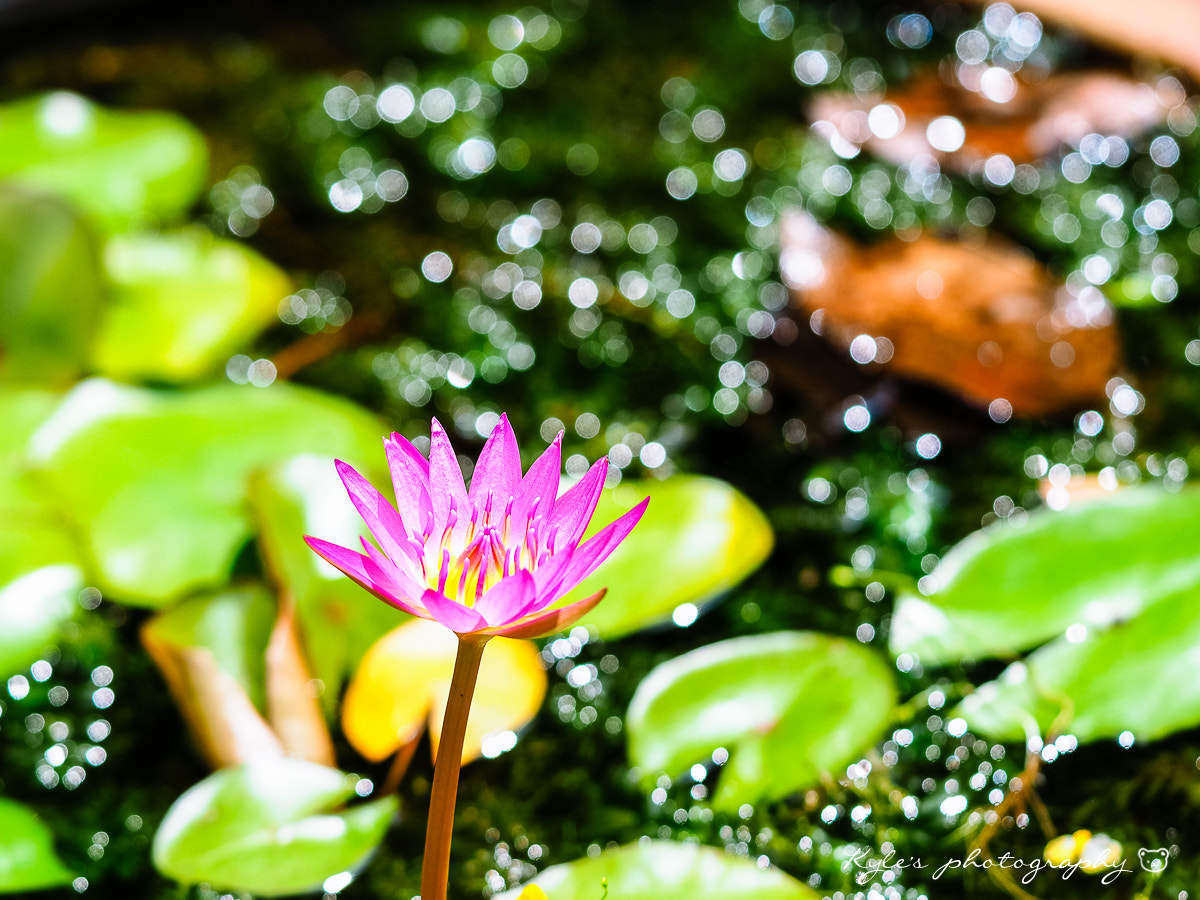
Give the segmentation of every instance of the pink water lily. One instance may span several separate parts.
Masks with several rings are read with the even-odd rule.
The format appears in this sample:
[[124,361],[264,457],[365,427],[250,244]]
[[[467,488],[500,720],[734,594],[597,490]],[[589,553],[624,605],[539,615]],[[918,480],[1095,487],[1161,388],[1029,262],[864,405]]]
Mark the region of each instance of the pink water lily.
[[597,505],[607,472],[607,459],[598,460],[579,481],[560,496],[561,433],[523,475],[516,438],[506,416],[502,416],[482,450],[468,490],[450,441],[437,419],[433,420],[428,459],[399,433],[384,440],[396,498],[396,507],[349,465],[337,460],[336,467],[351,499],[378,545],[362,539],[362,553],[307,535],[305,539],[312,549],[374,595],[407,613],[437,621],[462,636],[540,637],[561,630],[581,618],[603,598],[604,591],[563,606],[555,605],[603,562],[636,525],[648,504],[646,499],[584,542],[580,542]]

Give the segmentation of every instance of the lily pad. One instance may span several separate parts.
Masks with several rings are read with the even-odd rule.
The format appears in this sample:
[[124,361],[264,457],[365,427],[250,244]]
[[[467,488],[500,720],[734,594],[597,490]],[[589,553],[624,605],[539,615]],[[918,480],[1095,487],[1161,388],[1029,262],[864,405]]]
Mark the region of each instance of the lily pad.
[[972,730],[998,740],[1024,740],[1030,729],[1043,736],[1051,732],[1070,733],[1082,742],[1115,737],[1128,729],[1138,740],[1153,740],[1200,723],[1200,684],[1194,676],[1200,655],[1200,616],[1197,612],[1200,591],[1192,589],[1156,603],[1133,619],[1099,632],[1077,630],[1046,645],[964,699],[956,713],[967,720]]
[[186,884],[205,882],[219,890],[244,891],[264,896],[277,896],[318,890],[328,877],[361,868],[381,840],[398,805],[394,796],[342,810],[337,809],[355,794],[356,776],[307,762],[286,758],[217,772],[182,794],[169,809],[153,841],[153,862],[161,872]]
[[0,378],[7,384],[40,384],[63,387],[78,377],[85,363],[89,343],[96,328],[103,292],[96,244],[76,211],[57,199],[8,187],[0,188],[0,271],[5,275],[0,281]]
[[0,796],[0,866],[0,893],[42,890],[70,883],[74,876],[62,863],[54,852],[52,833],[31,809],[15,801]]
[[281,383],[264,388],[226,384],[187,392],[162,392],[129,388],[95,378],[76,387],[33,437],[30,444],[46,485],[70,513],[92,556],[101,586],[126,602],[157,607],[192,591],[226,581],[238,551],[253,529],[247,500],[253,471],[304,451],[343,458],[354,464],[377,455],[382,428],[368,412],[338,398]]
[[177,218],[197,200],[207,175],[207,149],[202,135],[186,121],[168,112],[107,110],[74,93],[56,92],[0,105],[0,178],[64,196],[103,225],[119,231],[133,224]]
[[65,535],[53,524],[33,519],[19,523],[7,520],[0,524],[0,674],[7,674],[25,667],[38,658],[49,644],[54,642],[61,628],[76,612],[79,593],[85,585],[75,549]]
[[1076,623],[1095,631],[1129,619],[1156,601],[1200,583],[1200,489],[1171,493],[1155,488],[1125,489],[1107,498],[1074,503],[1059,512],[1045,510],[1032,513],[1024,527],[976,532],[949,551],[933,575],[937,587],[931,597],[904,596],[899,602],[892,621],[890,644],[893,654],[914,653],[928,666],[962,659],[1012,655],[1060,635]]
[[[602,884],[607,883],[608,897],[622,900],[661,900],[666,897],[685,897],[689,900],[816,900],[820,896],[797,880],[775,868],[763,869],[750,860],[738,858],[711,847],[662,841],[649,841],[631,844],[604,852],[598,856],[548,868],[531,882],[541,887],[552,900],[598,900],[603,894]],[[521,892],[519,888],[496,895],[495,900],[517,900]]]
[[703,604],[731,588],[762,564],[773,548],[773,533],[763,513],[739,491],[717,479],[681,475],[662,482],[623,483],[602,496],[589,529],[591,535],[648,496],[652,499],[640,523],[603,565],[570,594],[575,601],[608,587],[606,598],[582,622],[595,627],[605,639],[612,639],[669,620],[675,608],[684,603]]
[[258,544],[273,578],[294,602],[313,676],[324,684],[322,699],[331,711],[339,696],[343,679],[376,641],[409,617],[375,598],[317,555],[300,539],[303,534],[319,533],[344,546],[354,546],[360,537],[369,534],[351,502],[331,460],[326,456],[302,454],[254,474],[251,485],[251,499],[258,524]]
[[[343,731],[356,750],[369,760],[379,761],[420,736],[427,722],[435,755],[458,646],[458,637],[438,623],[413,618],[392,631],[366,652],[343,701]],[[499,637],[491,640],[484,653],[470,713],[462,759],[463,763],[507,749],[511,744],[490,744],[489,738],[497,738],[523,727],[536,715],[546,694],[547,678],[536,646],[532,642]]]
[[117,378],[184,382],[220,371],[228,357],[275,320],[280,299],[290,291],[290,281],[280,269],[244,245],[217,238],[201,228],[169,233],[114,237],[105,245],[103,259],[112,298],[94,348],[93,363],[100,372]]
[[651,785],[662,771],[674,776],[724,746],[730,756],[719,777],[713,805],[725,810],[781,797],[817,783],[823,773],[836,771],[870,748],[891,718],[897,695],[890,668],[872,651],[842,638],[808,632],[780,632],[724,641],[702,647],[657,667],[639,686],[628,710],[627,727],[631,763],[642,770],[644,783]]

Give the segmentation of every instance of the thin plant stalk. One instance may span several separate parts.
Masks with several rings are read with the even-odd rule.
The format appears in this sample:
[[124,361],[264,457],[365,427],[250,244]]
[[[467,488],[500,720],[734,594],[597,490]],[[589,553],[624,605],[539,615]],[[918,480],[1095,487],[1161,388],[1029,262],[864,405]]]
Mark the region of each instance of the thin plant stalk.
[[467,724],[481,660],[489,636],[460,635],[458,649],[435,763],[421,881],[421,900],[446,900],[450,851],[457,791]]

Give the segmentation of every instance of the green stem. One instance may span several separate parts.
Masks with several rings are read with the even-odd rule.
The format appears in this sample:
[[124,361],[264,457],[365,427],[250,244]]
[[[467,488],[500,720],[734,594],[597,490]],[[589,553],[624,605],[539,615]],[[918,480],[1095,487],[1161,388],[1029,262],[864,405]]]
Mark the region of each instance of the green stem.
[[462,753],[470,708],[482,656],[488,637],[460,636],[458,649],[437,752],[431,796],[421,882],[421,900],[445,900],[447,891],[450,848]]

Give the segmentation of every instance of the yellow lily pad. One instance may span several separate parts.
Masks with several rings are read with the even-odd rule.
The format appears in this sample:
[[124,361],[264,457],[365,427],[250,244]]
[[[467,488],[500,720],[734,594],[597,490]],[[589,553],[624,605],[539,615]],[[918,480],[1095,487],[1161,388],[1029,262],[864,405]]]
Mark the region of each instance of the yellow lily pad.
[[[380,761],[418,738],[428,721],[434,754],[437,747],[459,639],[443,626],[423,619],[413,619],[392,630],[368,650],[350,684],[343,705],[342,729],[353,747],[368,760]],[[507,748],[502,736],[527,724],[538,712],[547,690],[547,677],[533,642],[498,637],[491,640],[484,652],[468,724],[462,759],[464,764],[483,755],[493,755]]]

